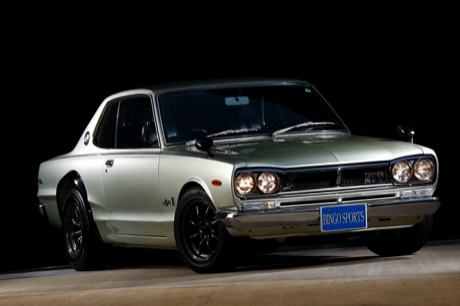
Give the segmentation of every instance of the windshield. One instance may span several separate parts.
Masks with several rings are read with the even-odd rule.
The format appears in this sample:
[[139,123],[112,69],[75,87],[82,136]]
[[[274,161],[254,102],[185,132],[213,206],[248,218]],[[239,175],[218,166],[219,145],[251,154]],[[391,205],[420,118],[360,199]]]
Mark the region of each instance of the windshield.
[[[324,100],[312,87],[304,86],[285,86],[241,87],[180,92],[164,94],[159,96],[159,103],[161,118],[167,143],[172,144],[186,142],[201,137],[214,134],[220,136],[237,137],[246,136],[250,134],[271,134],[276,131],[307,122],[332,122],[332,124],[305,127],[305,129],[320,130],[346,130],[346,127]],[[246,133],[220,133],[227,130],[242,131]]]

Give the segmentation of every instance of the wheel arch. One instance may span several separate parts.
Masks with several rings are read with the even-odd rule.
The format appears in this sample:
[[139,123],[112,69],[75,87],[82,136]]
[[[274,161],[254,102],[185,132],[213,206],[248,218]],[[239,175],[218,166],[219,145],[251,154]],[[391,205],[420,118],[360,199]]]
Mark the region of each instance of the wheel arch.
[[199,181],[197,181],[193,180],[195,181],[190,181],[183,185],[179,193],[178,199],[178,203],[180,200],[188,190],[189,190],[196,187],[200,188],[207,194],[211,201],[211,202],[215,209],[216,209],[216,206],[213,199],[209,189]]
[[76,171],[72,170],[65,175],[58,183],[56,191],[57,195],[57,201],[58,209],[61,220],[62,220],[67,196],[71,189],[77,189],[80,193],[83,199],[90,221],[93,225],[97,236],[100,241],[103,241],[93,217],[93,211],[89,203],[88,199],[88,195],[86,187],[80,174]]
[[56,189],[57,197],[57,202],[59,210],[61,217],[64,209],[66,197],[69,191],[74,188],[78,190],[81,194],[85,202],[85,205],[88,210],[90,214],[92,213],[91,208],[88,202],[87,190],[83,181],[79,173],[73,170],[67,173],[59,182]]

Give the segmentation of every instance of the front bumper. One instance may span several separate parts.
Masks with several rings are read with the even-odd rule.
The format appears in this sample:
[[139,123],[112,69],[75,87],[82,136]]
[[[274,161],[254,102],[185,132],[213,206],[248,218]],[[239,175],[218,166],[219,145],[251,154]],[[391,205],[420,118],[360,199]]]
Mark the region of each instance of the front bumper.
[[[279,227],[289,227],[303,225],[311,226],[320,225],[320,207],[314,207],[300,208],[286,208],[260,211],[240,212],[233,212],[217,211],[217,219],[229,228],[240,229],[249,229]],[[374,219],[381,220],[385,220],[402,217],[417,216],[436,213],[441,203],[440,197],[427,197],[422,198],[398,200],[394,200],[382,202],[373,202],[367,204],[367,217],[369,221]]]

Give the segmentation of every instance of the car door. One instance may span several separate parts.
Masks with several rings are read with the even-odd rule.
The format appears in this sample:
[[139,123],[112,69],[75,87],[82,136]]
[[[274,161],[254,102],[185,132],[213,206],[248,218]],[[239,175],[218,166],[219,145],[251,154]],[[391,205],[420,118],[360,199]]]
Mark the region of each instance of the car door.
[[162,206],[159,201],[158,170],[160,151],[156,131],[150,95],[133,95],[109,102],[105,115],[108,119],[102,121],[102,125],[107,124],[105,135],[96,135],[96,138],[106,142],[109,149],[103,155],[102,175],[104,196],[108,212],[108,221],[114,232],[117,235],[165,236],[161,222],[162,218]]

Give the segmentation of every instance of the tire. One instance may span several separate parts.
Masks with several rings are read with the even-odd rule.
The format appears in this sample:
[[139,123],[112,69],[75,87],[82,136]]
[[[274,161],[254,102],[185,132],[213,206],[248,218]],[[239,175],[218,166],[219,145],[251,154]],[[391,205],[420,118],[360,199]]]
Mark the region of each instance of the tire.
[[78,271],[99,269],[104,268],[106,263],[105,256],[105,246],[98,238],[95,225],[90,218],[84,202],[83,198],[78,190],[71,189],[66,198],[63,215],[63,230],[65,253],[71,267]]
[[232,255],[234,249],[233,244],[233,239],[228,232],[223,224],[217,221],[214,207],[211,200],[203,189],[197,187],[187,190],[183,197],[179,200],[175,215],[174,227],[175,239],[180,255],[185,264],[192,270],[198,273],[211,273],[229,271],[234,268],[234,259]]
[[412,227],[407,229],[381,231],[375,236],[371,236],[367,237],[367,247],[376,254],[382,256],[395,256],[408,255],[419,251],[425,244],[429,237],[433,223],[433,214],[428,214],[423,220]]

